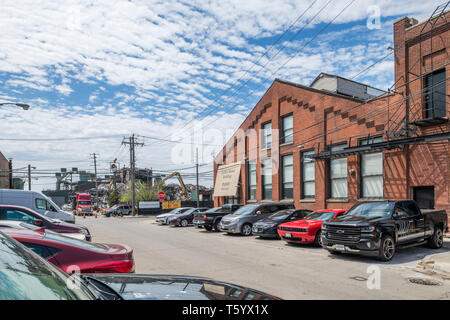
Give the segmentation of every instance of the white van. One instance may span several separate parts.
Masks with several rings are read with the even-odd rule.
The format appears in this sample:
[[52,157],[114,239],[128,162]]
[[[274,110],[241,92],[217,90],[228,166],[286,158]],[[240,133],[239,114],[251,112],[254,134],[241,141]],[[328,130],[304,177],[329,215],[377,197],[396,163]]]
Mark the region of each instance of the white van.
[[9,189],[0,189],[0,204],[5,205],[16,205],[25,207],[33,210],[43,215],[53,219],[58,219],[64,221],[64,222],[75,223],[75,216],[71,213],[62,210],[50,199],[46,196],[38,192],[32,191]]

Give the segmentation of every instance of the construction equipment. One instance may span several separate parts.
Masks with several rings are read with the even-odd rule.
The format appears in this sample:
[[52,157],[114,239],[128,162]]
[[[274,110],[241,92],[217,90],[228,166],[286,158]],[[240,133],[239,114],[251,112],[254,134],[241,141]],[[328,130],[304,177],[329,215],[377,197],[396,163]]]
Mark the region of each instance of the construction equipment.
[[179,172],[173,172],[163,179],[161,180],[164,182],[169,179],[175,176],[177,176],[180,186],[182,190],[182,195],[179,197],[183,200],[185,200],[187,197],[187,191],[185,185]]

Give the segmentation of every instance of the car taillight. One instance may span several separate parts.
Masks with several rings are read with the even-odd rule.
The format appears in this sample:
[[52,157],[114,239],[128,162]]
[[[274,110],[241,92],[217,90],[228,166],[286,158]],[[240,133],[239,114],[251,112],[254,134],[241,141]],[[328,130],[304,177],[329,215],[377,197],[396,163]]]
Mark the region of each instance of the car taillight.
[[92,270],[97,273],[130,273],[134,272],[135,268],[134,261],[132,260],[126,260],[124,261],[118,261],[105,264],[93,267]]

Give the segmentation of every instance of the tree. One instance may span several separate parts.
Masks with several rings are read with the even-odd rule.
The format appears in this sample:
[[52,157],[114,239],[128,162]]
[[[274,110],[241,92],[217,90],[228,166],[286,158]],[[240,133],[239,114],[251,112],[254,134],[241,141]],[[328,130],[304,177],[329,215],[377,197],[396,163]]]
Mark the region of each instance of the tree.
[[[144,183],[138,179],[135,184],[136,191],[135,196],[136,202],[143,201],[159,201],[158,193],[164,189],[164,181],[157,181],[153,187],[149,187]],[[120,197],[120,201],[126,203],[131,202],[131,183],[126,192]]]
[[120,195],[118,190],[116,189],[114,189],[111,193],[108,198],[108,203],[110,207],[111,207],[119,203],[120,199]]

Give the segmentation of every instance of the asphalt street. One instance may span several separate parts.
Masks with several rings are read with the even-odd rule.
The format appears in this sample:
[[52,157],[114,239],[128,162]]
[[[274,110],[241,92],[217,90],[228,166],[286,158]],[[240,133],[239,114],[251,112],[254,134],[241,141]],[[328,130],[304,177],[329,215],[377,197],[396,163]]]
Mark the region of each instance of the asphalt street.
[[[286,299],[450,299],[450,280],[417,272],[416,266],[418,261],[430,255],[450,255],[450,243],[447,238],[443,249],[435,250],[424,247],[418,247],[400,250],[391,262],[382,262],[366,257],[347,255],[330,255],[326,250],[308,245],[289,245],[280,240],[265,240],[253,236],[247,237],[205,231],[191,226],[187,228],[163,226],[156,224],[153,217],[140,217],[108,218],[99,216],[99,218],[87,217],[83,219],[77,216],[77,223],[87,226],[92,234],[94,242],[107,243],[122,243],[133,247],[136,266],[136,273],[189,275],[200,276],[250,287]],[[411,283],[410,278],[417,279],[434,280],[428,285]]]

